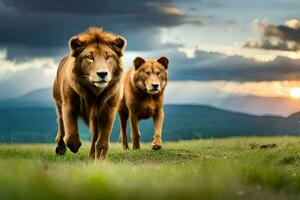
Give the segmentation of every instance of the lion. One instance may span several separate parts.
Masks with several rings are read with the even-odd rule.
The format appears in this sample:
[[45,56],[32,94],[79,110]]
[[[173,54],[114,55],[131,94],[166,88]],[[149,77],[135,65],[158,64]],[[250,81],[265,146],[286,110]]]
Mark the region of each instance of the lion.
[[138,125],[139,120],[152,117],[154,122],[154,128],[155,128],[152,145],[152,149],[157,150],[162,147],[162,130],[164,119],[164,112],[163,108],[164,104],[164,92],[168,79],[168,67],[169,61],[167,57],[162,57],[157,60],[145,60],[138,56],[134,61],[134,66],[130,68],[130,69],[125,76],[124,83],[123,95],[120,102],[118,110],[121,128],[120,133],[124,149],[128,149],[127,135],[126,130],[127,122],[129,117],[131,128],[131,136],[133,145],[133,149],[140,149],[140,133]]
[[89,156],[92,159],[105,159],[109,146],[109,140],[113,125],[121,91],[124,67],[123,60],[123,55],[127,41],[121,36],[117,36],[112,33],[106,32],[100,28],[94,27],[90,27],[87,31],[72,37],[69,41],[70,54],[62,59],[58,68],[56,77],[53,84],[53,95],[56,105],[58,124],[58,132],[55,140],[57,145],[55,150],[57,155],[64,155],[68,147],[73,153],[77,153],[81,145],[77,121],[80,116],[88,126],[92,135]]

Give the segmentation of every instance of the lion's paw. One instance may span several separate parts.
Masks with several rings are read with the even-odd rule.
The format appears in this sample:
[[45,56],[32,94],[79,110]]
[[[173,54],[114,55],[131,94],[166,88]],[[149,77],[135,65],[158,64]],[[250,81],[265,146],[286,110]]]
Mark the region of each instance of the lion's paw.
[[72,137],[68,137],[65,141],[65,142],[67,146],[71,151],[71,152],[76,153],[77,153],[81,145],[81,142],[79,138],[75,136],[70,136]]
[[65,154],[67,150],[67,149],[65,144],[61,145],[57,145],[56,150],[55,148],[56,155],[60,156],[65,155]]
[[159,150],[163,147],[162,146],[157,144],[153,144],[152,147],[153,150]]

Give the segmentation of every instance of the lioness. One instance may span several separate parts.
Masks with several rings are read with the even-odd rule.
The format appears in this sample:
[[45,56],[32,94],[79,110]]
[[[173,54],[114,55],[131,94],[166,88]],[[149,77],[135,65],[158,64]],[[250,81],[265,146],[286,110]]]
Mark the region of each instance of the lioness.
[[124,82],[123,97],[120,102],[118,110],[121,127],[120,135],[122,139],[124,149],[128,149],[127,135],[126,132],[127,120],[130,119],[131,131],[131,136],[133,145],[133,149],[140,149],[140,132],[138,126],[138,121],[142,119],[153,117],[155,129],[152,146],[154,150],[160,149],[162,144],[162,139],[161,139],[164,117],[163,104],[164,106],[163,96],[164,90],[167,84],[168,74],[168,66],[169,62],[166,57],[162,57],[157,60],[149,60],[145,61],[143,58],[137,57],[134,61],[134,65],[128,72],[125,77]]
[[91,159],[105,159],[108,150],[109,140],[121,91],[122,75],[124,70],[122,58],[126,44],[126,40],[122,37],[106,32],[99,28],[93,27],[84,32],[69,39],[70,55],[62,59],[59,65],[56,78],[53,87],[53,95],[56,104],[58,119],[58,130],[56,140],[57,145],[56,150],[56,155],[63,155],[66,151],[66,145],[74,154],[78,151],[81,145],[78,129],[77,121],[79,116],[87,123],[92,134],[91,145],[89,155]]

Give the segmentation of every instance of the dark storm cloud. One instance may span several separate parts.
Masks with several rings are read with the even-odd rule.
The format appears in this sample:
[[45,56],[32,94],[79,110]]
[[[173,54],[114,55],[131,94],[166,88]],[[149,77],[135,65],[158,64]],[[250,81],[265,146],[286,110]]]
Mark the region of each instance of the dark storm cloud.
[[293,27],[286,25],[277,25],[265,23],[258,23],[257,25],[258,31],[262,32],[262,37],[260,41],[247,41],[244,45],[245,48],[258,48],[274,50],[295,51],[300,50],[300,26],[298,21],[294,19],[294,25]]
[[197,51],[194,58],[188,58],[183,54],[176,51],[170,51],[164,54],[170,58],[170,80],[193,80],[210,81],[217,80],[240,81],[242,82],[247,81],[264,81],[287,80],[298,80],[300,76],[300,60],[295,60],[284,57],[278,57],[272,61],[264,62],[259,62],[253,59],[246,58],[239,56],[225,56],[224,54],[214,53],[210,53],[202,51]]
[[274,50],[291,51],[295,51],[299,50],[299,45],[295,44],[288,44],[288,42],[279,40],[279,41],[274,42],[268,38],[265,38],[265,37],[260,40],[262,41],[246,41],[244,45],[242,46],[245,48],[259,48],[269,50]]
[[299,43],[300,43],[300,26],[294,27],[289,27],[285,25],[280,25],[278,26],[274,25],[268,25],[264,27],[264,36],[267,37],[276,37],[282,40],[286,40],[293,41]]
[[[166,46],[161,44],[159,32],[161,27],[171,27],[186,24],[193,24],[197,25],[203,23],[200,19],[196,19],[190,16],[182,14],[174,7],[169,4],[169,1],[153,1],[143,0],[125,1],[121,0],[117,1],[103,1],[97,0],[85,2],[77,0],[73,1],[68,0],[60,1],[52,1],[48,0],[42,1],[32,0],[34,1],[14,0],[0,0],[0,48],[7,48],[9,57],[18,56],[21,51],[30,56],[43,55],[56,55],[58,47],[67,49],[67,41],[73,35],[82,32],[90,26],[101,26],[106,30],[114,32],[128,38],[128,50],[143,50],[150,47],[152,48],[148,50],[163,48]],[[18,53],[14,54],[14,49],[18,49]]]
[[142,14],[147,13],[157,13],[159,10],[159,6],[168,4],[171,1],[167,0],[162,1],[160,0],[132,0],[128,1],[124,0],[115,0],[111,1],[103,0],[91,0],[87,1],[77,0],[62,0],[64,1],[56,0],[46,0],[41,2],[40,0],[2,0],[2,4],[8,8],[12,8],[18,11],[25,12],[47,12],[54,13],[52,12],[63,13],[75,13],[92,15],[105,14],[127,14],[138,13]]

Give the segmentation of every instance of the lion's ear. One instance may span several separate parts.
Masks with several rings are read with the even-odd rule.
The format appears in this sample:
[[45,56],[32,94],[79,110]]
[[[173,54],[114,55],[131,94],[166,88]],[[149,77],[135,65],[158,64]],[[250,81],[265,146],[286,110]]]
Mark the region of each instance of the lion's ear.
[[85,43],[79,40],[80,39],[76,36],[73,36],[69,41],[69,45],[71,53],[71,56],[75,57],[79,55],[83,50],[85,46]]
[[157,62],[158,62],[162,65],[163,65],[165,69],[169,69],[168,68],[169,61],[168,58],[164,57],[162,57],[158,59]]
[[136,57],[134,60],[134,66],[136,71],[141,65],[145,63],[145,60],[144,59],[140,57]]
[[125,49],[123,48],[125,48],[127,43],[126,42],[125,38],[124,38],[121,36],[117,36],[114,42],[115,45],[119,48],[123,50]]
[[127,43],[125,39],[121,36],[117,36],[116,39],[111,43],[116,47],[117,47],[119,53],[120,51],[120,56],[122,56],[125,49]]

